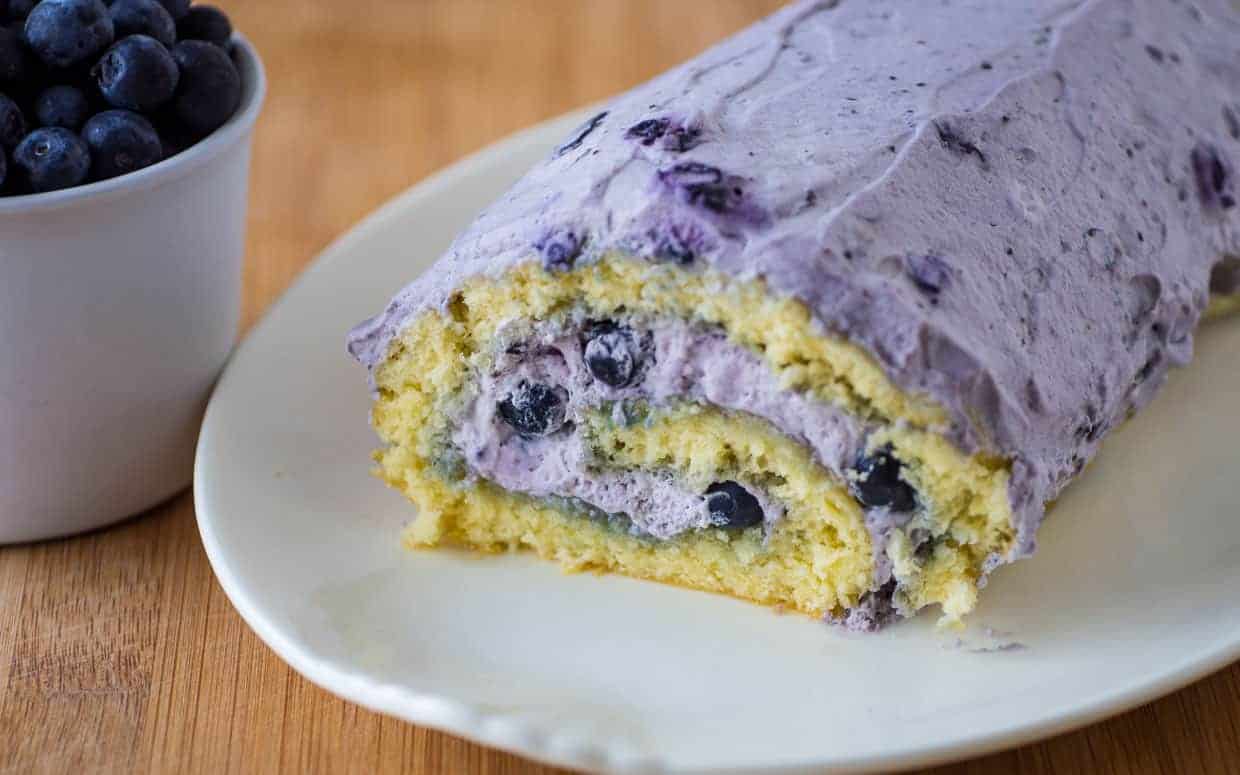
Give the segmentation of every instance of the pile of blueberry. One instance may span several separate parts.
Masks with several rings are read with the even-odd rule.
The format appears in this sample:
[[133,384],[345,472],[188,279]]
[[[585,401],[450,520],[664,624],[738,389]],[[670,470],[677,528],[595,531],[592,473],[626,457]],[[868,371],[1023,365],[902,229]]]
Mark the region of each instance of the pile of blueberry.
[[220,127],[236,112],[241,100],[241,76],[233,60],[232,27],[227,15],[211,5],[191,5],[191,0],[0,0],[0,195],[36,193],[67,188],[132,172],[180,152]]

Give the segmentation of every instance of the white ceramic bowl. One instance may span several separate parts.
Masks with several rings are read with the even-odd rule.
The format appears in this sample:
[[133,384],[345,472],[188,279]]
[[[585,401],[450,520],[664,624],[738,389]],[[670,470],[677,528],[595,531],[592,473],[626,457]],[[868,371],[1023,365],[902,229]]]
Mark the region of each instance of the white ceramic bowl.
[[191,481],[194,449],[206,398],[235,341],[239,317],[251,136],[267,88],[261,61],[248,41],[238,39],[238,59],[244,86],[242,104],[232,119],[205,140],[166,161],[122,177],[57,192],[0,199],[0,545],[72,534],[107,524],[145,510],[185,488]]

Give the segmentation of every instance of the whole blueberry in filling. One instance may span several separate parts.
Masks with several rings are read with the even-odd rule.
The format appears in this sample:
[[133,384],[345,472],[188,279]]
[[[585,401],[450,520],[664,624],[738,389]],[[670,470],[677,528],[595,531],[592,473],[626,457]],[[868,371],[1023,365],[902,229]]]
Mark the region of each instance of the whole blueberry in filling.
[[589,371],[594,378],[614,388],[621,388],[631,384],[638,372],[641,364],[641,347],[636,334],[631,328],[608,323],[593,325],[587,332],[587,339],[584,349],[584,360]]
[[722,527],[732,529],[743,529],[761,524],[764,519],[762,508],[755,496],[735,481],[727,481],[711,484],[706,491],[706,502],[711,517]]
[[902,476],[904,466],[894,455],[891,445],[886,445],[869,454],[859,457],[855,465],[856,476],[852,483],[854,494],[865,508],[885,507],[895,512],[909,512],[915,510],[917,503],[916,491]]
[[522,379],[508,396],[496,405],[501,418],[521,435],[527,437],[547,436],[557,431],[565,424],[568,395],[564,388],[551,386],[541,383],[534,383]]

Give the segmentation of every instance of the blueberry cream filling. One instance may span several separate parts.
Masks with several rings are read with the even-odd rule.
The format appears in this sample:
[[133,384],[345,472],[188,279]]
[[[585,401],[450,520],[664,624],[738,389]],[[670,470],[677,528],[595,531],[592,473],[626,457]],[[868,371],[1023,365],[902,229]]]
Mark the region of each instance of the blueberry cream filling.
[[981,0],[797,0],[767,19],[593,112],[466,230],[437,263],[349,335],[348,350],[370,373],[378,475],[418,505],[404,538],[410,546],[532,551],[571,570],[594,569],[739,597],[869,629],[932,606],[953,624],[974,609],[989,573],[1032,554],[1048,508],[1084,470],[1112,431],[1154,399],[1170,369],[1189,363],[1199,321],[1240,307],[1240,11],[1229,1],[1050,0],[1018,4]]
[[763,525],[764,535],[783,515],[785,507],[758,483],[729,480],[696,483],[667,469],[614,469],[590,437],[588,416],[622,427],[643,422],[649,414],[690,403],[758,417],[783,435],[811,448],[815,462],[847,487],[865,513],[876,560],[875,585],[880,588],[892,580],[892,566],[885,553],[893,531],[902,531],[916,551],[923,551],[937,532],[926,518],[916,519],[921,501],[890,444],[874,447],[869,441],[880,428],[806,392],[785,387],[758,355],[729,340],[724,330],[673,319],[590,320],[579,315],[558,323],[511,323],[500,332],[493,361],[456,415],[450,443],[472,474],[534,498],[560,497],[612,516],[632,534],[666,542],[687,531],[710,529],[743,530]]

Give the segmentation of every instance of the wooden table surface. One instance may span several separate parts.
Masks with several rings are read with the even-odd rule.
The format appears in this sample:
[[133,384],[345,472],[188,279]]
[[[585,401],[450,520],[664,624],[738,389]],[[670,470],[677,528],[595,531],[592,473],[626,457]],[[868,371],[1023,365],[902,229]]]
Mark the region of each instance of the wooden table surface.
[[[320,250],[374,207],[435,170],[515,130],[638,83],[779,6],[775,0],[222,0],[240,28],[255,41],[268,66],[272,91],[257,133],[253,172],[244,323],[250,325]],[[247,629],[215,582],[196,532],[192,498],[188,494],[115,528],[70,540],[0,550],[0,772],[412,772],[547,773],[553,770],[359,709],[320,690],[291,671]],[[1240,770],[1240,664],[1191,687],[1110,721],[1039,744],[944,769],[942,773],[1223,772]]]

